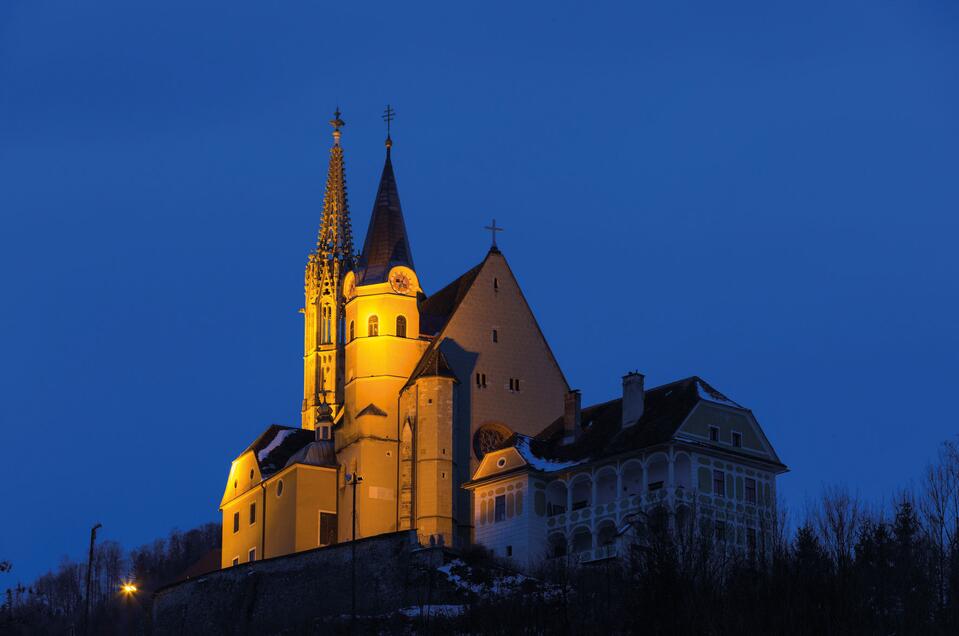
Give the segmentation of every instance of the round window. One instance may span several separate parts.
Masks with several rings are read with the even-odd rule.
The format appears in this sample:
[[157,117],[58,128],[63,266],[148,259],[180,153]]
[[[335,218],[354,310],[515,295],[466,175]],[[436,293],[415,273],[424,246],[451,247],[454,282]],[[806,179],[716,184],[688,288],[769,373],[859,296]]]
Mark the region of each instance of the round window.
[[277,486],[277,490],[276,492],[278,498],[282,495],[284,484],[283,480],[279,480]]
[[502,457],[497,460],[497,466],[501,468],[505,466],[506,464],[506,457]]
[[512,435],[512,431],[504,425],[496,423],[488,423],[483,425],[474,433],[473,440],[473,449],[477,459],[482,459],[489,452],[496,449]]

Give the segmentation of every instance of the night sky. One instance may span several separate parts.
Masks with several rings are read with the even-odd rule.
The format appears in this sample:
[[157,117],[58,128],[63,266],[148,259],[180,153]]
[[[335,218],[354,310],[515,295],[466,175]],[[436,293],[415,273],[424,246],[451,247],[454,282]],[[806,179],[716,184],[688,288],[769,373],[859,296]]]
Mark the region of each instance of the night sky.
[[582,388],[584,405],[616,397],[624,371],[640,369],[651,387],[697,373],[754,412],[791,472],[779,484],[795,517],[825,484],[840,483],[879,504],[918,479],[941,441],[956,434],[959,196],[959,6],[949,1],[768,3],[658,2],[616,7],[595,3],[446,3],[416,10],[401,2],[359,8],[314,2],[165,2],[7,0],[0,4],[0,325],[4,488],[0,558],[14,561],[0,588],[55,567],[63,554],[82,559],[92,523],[103,522],[101,536],[131,547],[215,519],[231,460],[271,422],[298,426],[302,384],[303,268],[320,219],[333,109],[341,106],[352,217],[361,244],[384,156],[382,108],[395,106],[393,159],[417,270],[427,292],[435,291],[485,257],[490,218],[507,229],[498,240],[572,386]]

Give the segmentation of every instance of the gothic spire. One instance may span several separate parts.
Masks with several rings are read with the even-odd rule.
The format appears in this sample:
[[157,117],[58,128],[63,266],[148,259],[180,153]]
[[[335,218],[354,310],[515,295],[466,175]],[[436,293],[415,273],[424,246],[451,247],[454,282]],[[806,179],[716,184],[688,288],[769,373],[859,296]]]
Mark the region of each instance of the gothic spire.
[[392,141],[388,134],[386,142],[386,158],[361,256],[359,261],[358,274],[361,284],[385,282],[391,268],[397,265],[402,265],[414,269],[413,260],[399,198],[397,185],[391,160]]
[[318,236],[316,253],[325,265],[337,261],[343,265],[342,271],[347,271],[353,267],[354,249],[348,206],[343,151],[340,143],[341,133],[340,128],[346,124],[340,117],[341,113],[337,108],[330,123],[333,127],[333,136],[334,142],[331,148],[322,219]]

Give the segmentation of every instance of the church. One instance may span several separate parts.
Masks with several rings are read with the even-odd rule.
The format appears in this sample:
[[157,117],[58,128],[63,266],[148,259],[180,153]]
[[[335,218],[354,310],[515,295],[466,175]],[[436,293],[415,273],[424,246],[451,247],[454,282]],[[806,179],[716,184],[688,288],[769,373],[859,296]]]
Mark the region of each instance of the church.
[[392,138],[387,134],[384,165],[361,251],[355,251],[341,139],[344,122],[336,112],[317,248],[306,259],[304,307],[304,386],[300,427],[270,426],[233,460],[220,505],[223,524],[222,567],[404,530],[414,530],[419,543],[457,548],[478,543],[525,569],[557,556],[587,562],[613,557],[631,537],[632,520],[659,510],[673,528],[709,528],[709,535],[730,549],[757,550],[775,518],[775,478],[786,470],[752,413],[696,376],[647,390],[639,372],[624,375],[621,399],[582,408],[579,391],[571,390],[496,240],[480,262],[434,293],[426,294],[416,270],[391,158]]

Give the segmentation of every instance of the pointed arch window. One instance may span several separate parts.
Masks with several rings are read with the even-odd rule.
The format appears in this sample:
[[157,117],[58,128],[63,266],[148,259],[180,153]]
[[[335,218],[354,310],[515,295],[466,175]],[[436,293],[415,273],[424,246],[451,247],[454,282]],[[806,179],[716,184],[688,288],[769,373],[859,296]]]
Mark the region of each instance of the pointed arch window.
[[328,344],[332,342],[332,306],[324,304],[321,310],[321,344]]
[[378,318],[375,314],[369,317],[368,324],[368,336],[378,336]]
[[407,321],[405,317],[401,315],[396,317],[396,336],[402,338],[406,338],[407,330]]

